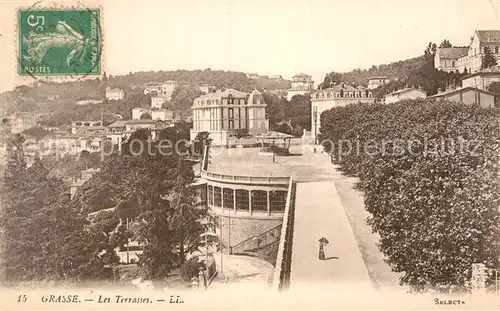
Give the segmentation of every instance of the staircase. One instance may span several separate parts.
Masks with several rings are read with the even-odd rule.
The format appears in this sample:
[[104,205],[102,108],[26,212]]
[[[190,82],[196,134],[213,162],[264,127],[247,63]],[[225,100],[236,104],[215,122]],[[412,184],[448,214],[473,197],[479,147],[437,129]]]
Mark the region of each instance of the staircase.
[[263,259],[275,265],[276,257],[277,250],[279,243],[282,226],[282,224],[280,224],[258,235],[255,235],[235,245],[231,249],[231,253],[235,255],[244,255],[255,256]]

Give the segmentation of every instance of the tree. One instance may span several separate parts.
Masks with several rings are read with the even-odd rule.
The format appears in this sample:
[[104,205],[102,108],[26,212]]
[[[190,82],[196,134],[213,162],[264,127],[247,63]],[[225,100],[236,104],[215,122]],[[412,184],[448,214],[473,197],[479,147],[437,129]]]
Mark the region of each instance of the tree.
[[208,132],[204,131],[198,133],[197,134],[193,142],[192,141],[194,155],[201,156],[203,156],[203,151],[207,145],[211,145],[211,144],[213,140],[210,136]]
[[[73,199],[73,203],[85,210],[98,210],[103,208],[102,196],[112,199],[103,203],[110,209],[116,209],[120,215],[137,215],[134,222],[133,239],[145,246],[138,263],[143,269],[146,278],[153,279],[165,277],[173,269],[180,266],[186,252],[191,252],[199,237],[197,225],[192,223],[198,216],[202,217],[206,210],[190,212],[192,208],[190,190],[188,186],[194,179],[194,174],[191,166],[195,164],[181,158],[187,153],[187,147],[179,139],[183,135],[179,129],[169,128],[159,133],[159,139],[168,139],[171,146],[177,146],[177,149],[159,151],[158,141],[147,141],[150,135],[149,131],[142,130],[134,132],[127,142],[123,144],[121,154],[112,154],[101,166],[101,171],[93,176],[82,188]],[[109,236],[109,245],[116,245],[121,238]],[[134,145],[138,145],[137,140],[149,148],[130,150]]]
[[[337,146],[342,141],[358,141],[360,146],[369,141],[388,141],[389,145],[379,145],[367,152],[355,153],[339,157],[334,154],[335,161],[343,171],[359,177],[366,209],[370,213],[369,224],[380,237],[379,246],[392,270],[401,274],[401,283],[409,285],[414,291],[466,291],[471,275],[471,264],[481,262],[492,268],[499,268],[500,240],[500,215],[498,208],[500,203],[499,160],[499,139],[498,110],[450,102],[434,102],[423,98],[384,105],[357,104],[333,108],[322,113],[320,140],[331,140],[325,147]],[[407,141],[420,142],[410,146]]]
[[152,118],[151,114],[147,113],[143,113],[140,117],[141,120],[151,120]]
[[249,130],[247,128],[243,128],[241,129],[236,129],[233,134],[233,136],[237,139],[238,143],[242,144],[241,143],[241,139],[249,136]]
[[86,219],[77,209],[68,208],[69,195],[65,193],[65,187],[61,180],[48,177],[48,171],[38,158],[28,169],[24,163],[22,147],[18,144],[22,141],[22,135],[17,135],[8,145],[8,163],[2,191],[4,199],[4,205],[1,211],[0,223],[5,235],[2,256],[2,264],[4,268],[7,281],[14,282],[22,281],[75,280],[95,277],[100,274],[102,266],[99,264],[97,254],[92,247],[90,236],[85,230]]
[[50,132],[43,129],[43,128],[36,126],[25,130],[22,134],[26,136],[35,138],[36,141],[38,141],[42,139],[49,134],[50,134]]
[[449,40],[445,39],[440,43],[439,48],[451,48],[452,46],[452,45]]
[[334,71],[332,71],[325,76],[324,81],[319,85],[320,89],[324,89],[329,88],[335,84],[338,84],[342,82],[343,80],[343,75]]
[[311,100],[309,95],[294,95],[291,100],[292,112],[290,116],[291,124],[294,129],[298,126],[302,127],[304,129],[311,130]]
[[484,54],[482,58],[481,69],[484,69],[492,67],[497,66],[497,60],[492,51],[490,47],[486,46],[484,48]]
[[197,87],[191,86],[183,86],[181,85],[175,89],[172,95],[169,105],[175,112],[177,114],[181,116],[187,116],[191,115],[191,106],[195,98],[199,97],[203,94]]

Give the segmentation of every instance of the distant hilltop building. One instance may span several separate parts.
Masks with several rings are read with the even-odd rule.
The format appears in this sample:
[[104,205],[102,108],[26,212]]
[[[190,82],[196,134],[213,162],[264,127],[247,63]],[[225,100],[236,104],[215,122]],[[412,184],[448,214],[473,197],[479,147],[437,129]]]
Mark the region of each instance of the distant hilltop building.
[[160,109],[162,108],[164,103],[166,102],[166,98],[159,96],[154,96],[152,97],[151,98],[151,109]]
[[387,77],[371,77],[370,79],[369,77],[367,88],[371,90],[375,89],[382,85],[384,85],[390,82],[390,79]]
[[169,80],[164,82],[159,83],[155,83],[147,85],[144,88],[144,94],[150,94],[153,96],[161,97],[165,99],[165,101],[170,101],[173,93],[178,86],[179,86],[178,82]]
[[283,77],[280,75],[272,75],[268,78],[275,81],[283,81]]
[[106,89],[106,99],[109,100],[123,100],[125,95],[123,90],[118,88],[114,88],[112,89],[108,87]]
[[366,103],[374,103],[375,99],[371,90],[368,89],[361,86],[353,86],[346,83],[339,84],[336,84],[329,88],[317,91],[311,94],[311,98],[312,114],[311,113],[312,123],[311,137],[315,142],[321,125],[320,120],[321,113],[326,110],[336,107],[341,107],[353,103],[363,102]]
[[72,121],[71,124],[71,132],[73,135],[92,134],[101,134],[106,132],[106,128],[100,120],[88,120],[84,121]]
[[482,90],[487,90],[491,83],[496,82],[500,82],[500,66],[497,66],[485,69],[484,69],[475,73],[473,73],[463,78],[462,79],[462,87],[471,87],[478,88]]
[[202,84],[198,86],[199,91],[206,94],[213,92],[216,89],[215,86],[207,84]]
[[255,90],[249,94],[232,89],[226,89],[200,96],[194,100],[192,107],[193,119],[192,117],[193,127],[191,130],[191,140],[194,140],[197,134],[204,131],[208,132],[213,141],[213,145],[227,145],[231,134],[236,130],[246,128],[253,134],[265,133],[268,129],[268,121],[266,117],[266,104],[262,95],[259,91]]
[[397,102],[403,100],[408,100],[420,98],[426,98],[427,94],[426,92],[420,89],[414,88],[403,88],[405,89],[398,90],[389,94],[388,93],[385,97],[384,103],[388,104]]
[[148,115],[150,116],[152,120],[173,121],[174,117],[173,118],[173,113],[171,110],[165,109],[149,109],[137,107],[132,109],[132,119],[135,120],[140,120],[144,115]]
[[287,95],[287,99],[290,101],[294,95],[304,95],[308,94],[313,91],[313,87],[314,83],[311,76],[304,73],[300,73],[295,75],[292,79],[291,85],[291,89],[288,90]]
[[481,69],[482,59],[485,53],[485,49],[489,48],[492,54],[500,61],[500,30],[476,30],[471,39],[469,46],[465,47],[437,48],[434,63],[436,69],[448,72],[453,72],[458,71],[462,74],[466,70],[470,73],[475,73]]
[[259,74],[255,73],[246,73],[246,77],[249,79],[258,79],[260,78]]
[[36,126],[38,117],[35,114],[27,112],[19,112],[7,117],[5,122],[10,129],[10,133],[15,134],[20,133],[28,129]]

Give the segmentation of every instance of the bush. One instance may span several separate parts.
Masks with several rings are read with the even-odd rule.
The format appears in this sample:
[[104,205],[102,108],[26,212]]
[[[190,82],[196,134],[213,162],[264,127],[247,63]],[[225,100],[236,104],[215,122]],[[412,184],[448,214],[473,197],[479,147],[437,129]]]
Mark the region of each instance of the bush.
[[[365,206],[370,215],[368,222],[380,236],[379,246],[394,272],[405,272],[400,281],[416,291],[434,290],[443,291],[458,291],[467,289],[472,263],[483,262],[490,268],[499,268],[500,206],[499,164],[499,115],[497,110],[446,102],[434,102],[427,100],[415,100],[386,105],[357,104],[330,109],[321,115],[320,139],[342,170],[359,177],[365,200]],[[352,147],[352,152],[346,152],[349,143]],[[338,147],[342,144],[346,145],[343,150]]]
[[181,276],[184,282],[188,283],[191,282],[191,281],[193,277],[197,277],[201,267],[204,267],[203,263],[198,260],[198,258],[191,258],[191,259],[187,261],[182,265],[180,269],[181,273]]

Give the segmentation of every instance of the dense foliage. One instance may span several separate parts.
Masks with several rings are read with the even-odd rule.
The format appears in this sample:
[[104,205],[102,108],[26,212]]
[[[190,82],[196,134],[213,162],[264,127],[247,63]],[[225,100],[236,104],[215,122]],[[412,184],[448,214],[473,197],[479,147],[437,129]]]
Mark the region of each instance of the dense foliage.
[[[145,277],[154,279],[164,277],[173,269],[180,267],[184,260],[185,255],[197,249],[201,243],[200,238],[203,229],[198,220],[204,217],[205,210],[198,209],[194,203],[193,189],[189,185],[194,181],[193,163],[184,160],[184,156],[189,154],[187,148],[180,140],[184,138],[184,132],[175,128],[169,128],[159,133],[159,140],[169,139],[173,148],[166,145],[159,146],[157,141],[148,141],[151,132],[144,130],[137,130],[122,146],[122,151],[109,156],[102,164],[100,171],[81,187],[72,202],[73,206],[78,206],[86,212],[101,211],[105,209],[114,210],[120,215],[136,219],[133,231],[135,240],[145,246],[138,263],[142,268]],[[107,237],[114,248],[118,242],[109,235]]]
[[65,188],[60,179],[47,177],[49,172],[44,166],[41,161],[37,160],[28,168],[25,163],[22,145],[23,139],[22,135],[15,135],[8,143],[8,155],[2,191],[3,206],[1,212],[0,222],[3,234],[2,266],[5,270],[6,282],[33,281],[55,281],[96,279],[100,277],[104,263],[99,254],[99,248],[94,241],[94,235],[85,229],[86,221],[85,216],[78,209],[70,208],[69,203],[69,195],[65,194]]
[[366,209],[370,212],[369,223],[380,236],[380,248],[393,270],[404,273],[400,282],[410,285],[415,291],[434,290],[465,290],[471,276],[471,263],[483,262],[490,268],[499,268],[500,242],[500,217],[498,208],[500,203],[499,166],[499,127],[497,110],[446,102],[434,102],[427,100],[417,100],[385,105],[358,104],[335,108],[321,114],[320,139],[342,170],[359,177],[364,194]]

